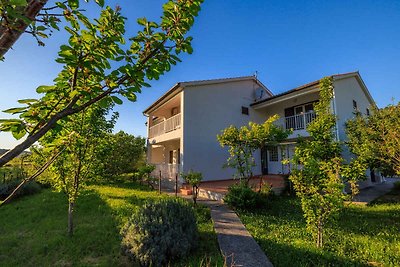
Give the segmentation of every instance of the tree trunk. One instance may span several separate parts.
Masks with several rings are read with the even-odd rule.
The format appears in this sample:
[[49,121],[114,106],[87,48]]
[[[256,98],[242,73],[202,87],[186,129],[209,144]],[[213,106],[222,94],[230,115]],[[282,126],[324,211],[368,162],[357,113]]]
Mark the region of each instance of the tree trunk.
[[[29,25],[29,23],[26,23],[23,19],[17,18],[8,23],[4,22],[3,23],[0,28],[0,58],[2,58],[24,32]],[[37,15],[47,2],[47,0],[30,0],[21,15],[33,21]]]
[[317,247],[320,248],[323,246],[323,227],[321,222],[318,222],[317,233]]
[[68,214],[68,235],[71,236],[73,235],[74,228],[73,221],[73,213],[74,203],[69,201]]

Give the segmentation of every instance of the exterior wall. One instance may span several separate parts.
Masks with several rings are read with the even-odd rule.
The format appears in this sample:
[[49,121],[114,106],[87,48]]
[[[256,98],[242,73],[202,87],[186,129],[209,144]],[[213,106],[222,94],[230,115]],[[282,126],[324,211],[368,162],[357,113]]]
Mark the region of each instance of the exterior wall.
[[365,115],[367,107],[370,111],[372,104],[368,99],[356,78],[355,77],[339,80],[334,81],[335,95],[335,102],[337,113],[338,120],[337,127],[338,125],[339,140],[342,141],[348,140],[345,131],[345,122],[350,119],[354,118],[353,99],[357,102],[358,109],[361,113]]
[[[254,89],[258,87],[253,81],[242,81],[238,82],[223,83],[192,87],[185,87],[184,91],[183,124],[183,144],[184,152],[183,171],[187,172],[191,169],[203,172],[203,180],[210,180],[231,179],[236,171],[230,168],[222,168],[229,156],[227,149],[221,147],[217,139],[217,134],[220,134],[222,130],[231,125],[240,126],[247,125],[250,120],[259,123],[265,122],[266,115],[251,108],[248,106],[254,101]],[[261,174],[260,159],[260,151],[255,152],[255,160],[258,165],[254,169],[255,174]],[[245,115],[241,113],[241,106],[249,107],[249,115]]]
[[[365,115],[367,107],[371,112],[373,103],[370,102],[360,84],[355,77],[354,77],[334,81],[336,113],[338,119],[337,120],[338,133],[339,141],[343,142],[347,140],[347,136],[345,130],[345,124],[347,120],[354,118],[355,114],[354,113],[355,111],[353,107],[353,99],[357,102],[358,111]],[[366,175],[367,173],[368,179],[367,180],[359,183],[360,188],[366,187],[372,185],[372,182],[370,176],[370,172],[368,169]],[[347,147],[343,145],[343,156],[346,160],[350,160],[353,156],[349,151]],[[377,172],[376,175],[376,182],[381,182],[382,179]]]

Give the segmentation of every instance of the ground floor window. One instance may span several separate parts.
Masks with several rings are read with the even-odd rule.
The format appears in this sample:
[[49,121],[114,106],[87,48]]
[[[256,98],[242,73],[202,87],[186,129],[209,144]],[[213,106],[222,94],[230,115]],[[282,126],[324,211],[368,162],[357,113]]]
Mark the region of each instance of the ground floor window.
[[269,161],[273,162],[277,162],[278,160],[278,148],[277,146],[273,146],[268,148],[269,152]]

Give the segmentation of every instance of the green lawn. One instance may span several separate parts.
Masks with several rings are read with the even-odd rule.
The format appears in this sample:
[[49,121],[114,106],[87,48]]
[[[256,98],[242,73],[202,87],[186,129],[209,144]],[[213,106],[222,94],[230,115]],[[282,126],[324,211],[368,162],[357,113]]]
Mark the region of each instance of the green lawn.
[[361,206],[351,205],[347,207],[339,217],[338,224],[327,228],[324,249],[317,249],[312,238],[305,230],[306,223],[302,215],[299,199],[290,197],[281,197],[271,201],[271,208],[256,213],[240,212],[240,218],[275,266],[400,266],[400,202],[391,204],[381,203],[370,206]]
[[[48,189],[36,195],[21,198],[4,207],[0,208],[0,266],[126,266],[130,264],[127,257],[121,255],[119,231],[134,209],[138,208],[145,200],[159,198],[160,196],[155,192],[133,184],[125,184],[108,186],[102,185],[91,186],[83,192],[78,201],[75,214],[75,235],[71,238],[66,235],[67,213],[67,203],[66,198],[63,194],[54,192]],[[223,266],[223,259],[220,255],[215,232],[207,210],[206,215],[202,212],[198,212],[198,224],[200,235],[199,249],[189,258],[173,264],[173,266],[199,266],[206,261],[211,266]]]

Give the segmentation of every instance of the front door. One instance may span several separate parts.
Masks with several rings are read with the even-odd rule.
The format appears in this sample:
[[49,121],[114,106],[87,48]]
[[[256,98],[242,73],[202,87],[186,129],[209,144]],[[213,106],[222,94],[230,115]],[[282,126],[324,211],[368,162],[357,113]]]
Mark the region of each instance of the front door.
[[263,175],[269,174],[268,173],[268,153],[266,148],[264,146],[261,150],[261,170]]

